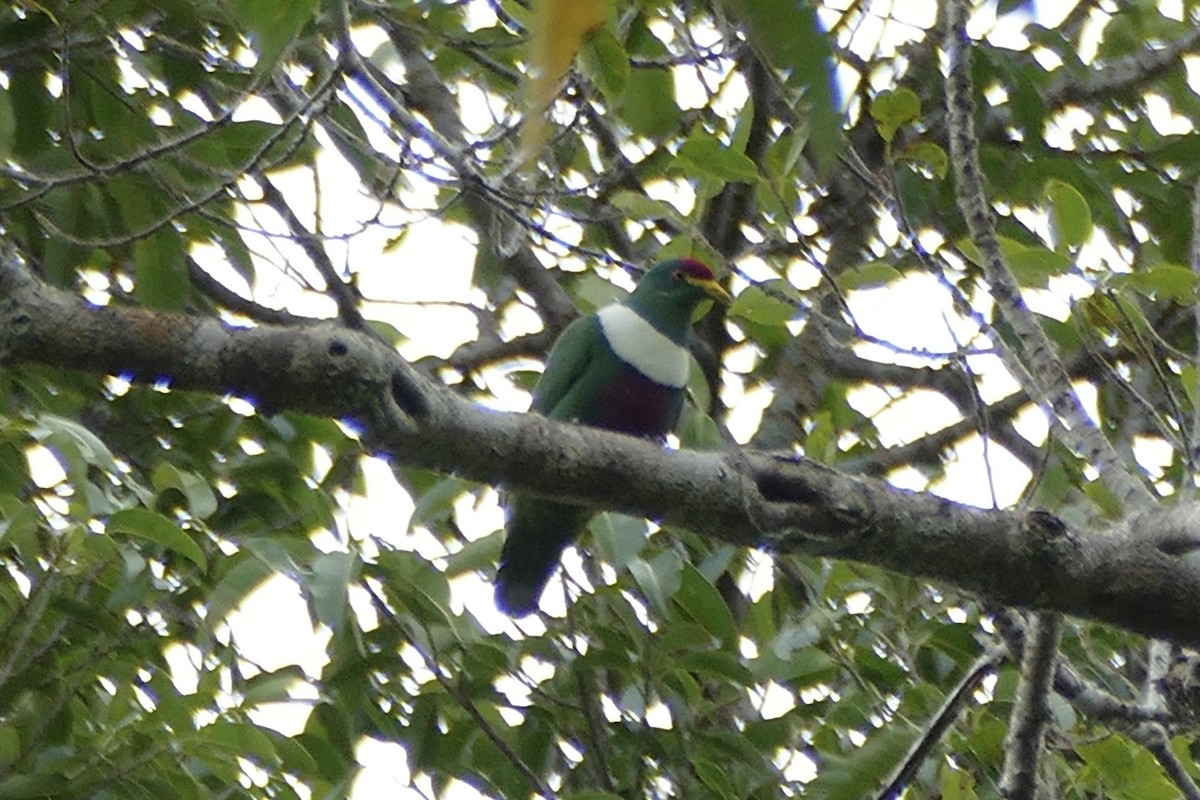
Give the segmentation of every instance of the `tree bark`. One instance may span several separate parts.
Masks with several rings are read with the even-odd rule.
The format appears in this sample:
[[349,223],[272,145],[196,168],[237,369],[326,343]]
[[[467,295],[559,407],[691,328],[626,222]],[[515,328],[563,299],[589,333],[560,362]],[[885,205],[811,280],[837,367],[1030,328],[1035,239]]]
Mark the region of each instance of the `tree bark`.
[[1200,645],[1194,610],[1200,607],[1200,570],[1194,552],[1200,539],[1200,506],[1189,504],[1151,510],[1101,530],[1071,530],[1050,515],[1024,512],[980,510],[926,494],[897,490],[881,480],[847,475],[798,456],[751,450],[712,452],[666,450],[649,441],[549,420],[538,415],[500,412],[479,407],[428,380],[383,343],[333,323],[236,328],[215,319],[111,305],[98,308],[38,280],[12,257],[0,262],[0,364],[34,364],[168,383],[172,389],[240,395],[266,414],[288,410],[343,419],[356,426],[369,448],[393,460],[538,495],[647,517],[740,545],[854,560],[958,586],[995,603],[1075,614],[1186,645]]

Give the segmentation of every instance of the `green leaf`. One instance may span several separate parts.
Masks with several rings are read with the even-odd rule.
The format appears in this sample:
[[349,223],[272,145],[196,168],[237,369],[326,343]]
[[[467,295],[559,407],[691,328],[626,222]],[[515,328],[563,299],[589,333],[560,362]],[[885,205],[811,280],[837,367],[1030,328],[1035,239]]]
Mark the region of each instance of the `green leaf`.
[[696,759],[692,764],[701,781],[720,796],[732,798],[741,796],[724,768],[714,762],[703,759]]
[[132,508],[114,513],[109,519],[106,528],[109,533],[121,533],[151,541],[181,555],[194,563],[202,569],[206,568],[207,559],[197,543],[175,523],[162,515],[144,508]]
[[964,669],[978,657],[981,649],[972,626],[935,622],[931,623],[932,631],[917,653],[917,667],[922,678],[938,685],[959,677]]
[[[495,248],[494,243],[489,240],[481,241],[476,250],[476,255],[473,267],[472,280],[473,284],[490,290],[495,288],[497,284],[504,276],[504,261]],[[405,228],[399,236],[404,237],[413,229]]]
[[942,800],[978,800],[978,796],[975,790],[975,778],[969,771],[957,768],[949,762],[943,762],[940,768],[939,785]]
[[196,733],[197,741],[227,754],[231,754],[244,758],[252,758],[267,764],[273,764],[276,758],[276,751],[269,737],[251,723],[239,723],[219,720]]
[[384,571],[391,590],[416,613],[435,613],[449,617],[450,591],[445,574],[437,569],[432,563],[412,552],[395,550],[389,550],[379,555],[378,564]]
[[848,269],[837,277],[837,286],[844,291],[880,288],[903,278],[903,273],[890,263],[883,261],[873,261]]
[[732,318],[744,318],[760,325],[775,326],[783,326],[799,313],[793,305],[771,294],[760,286],[751,285],[737,295],[728,311],[728,316]]
[[313,564],[312,572],[305,582],[312,598],[313,609],[321,622],[336,631],[340,629],[348,611],[350,583],[357,577],[360,560],[352,553],[335,552],[322,554]]
[[646,524],[643,520],[614,512],[605,512],[594,517],[589,524],[594,543],[604,560],[620,571],[624,570],[642,550],[646,543]]
[[817,778],[806,786],[806,791],[813,796],[831,800],[859,800],[864,797],[870,797],[907,751],[916,735],[914,730],[906,726],[890,726],[874,732],[863,746],[845,756],[831,754],[823,760],[822,768]]
[[837,107],[833,67],[834,62],[831,38],[822,28],[812,5],[791,0],[725,0],[724,4],[747,22],[751,42],[774,65],[788,71],[787,80],[802,89],[808,107],[804,114],[817,167],[823,174],[832,169],[844,145],[841,128],[841,115]]
[[268,703],[285,702],[291,699],[291,689],[298,684],[306,681],[304,669],[297,665],[288,665],[274,671],[261,673],[249,679],[242,690],[242,705],[246,708]]
[[45,91],[43,75],[36,71],[11,70],[7,73],[9,81],[8,93],[12,115],[9,119],[15,128],[11,154],[22,159],[43,155],[50,142],[50,131],[54,126],[50,121],[52,109],[56,108],[58,104],[50,103]]
[[259,156],[272,138],[278,136],[280,129],[279,124],[258,120],[240,120],[220,127],[188,145],[187,152],[204,163],[223,170],[244,168],[248,163]]
[[71,455],[78,454],[84,464],[98,467],[111,474],[118,472],[114,456],[105,443],[85,426],[74,420],[48,413],[38,414],[35,420],[36,425],[31,429],[32,435],[41,442],[49,446],[71,451]]
[[688,383],[685,391],[693,407],[698,411],[706,416],[710,414],[712,407],[712,392],[702,368],[693,354],[689,354],[689,372]]
[[760,656],[749,663],[750,670],[761,680],[791,681],[800,686],[811,685],[827,679],[836,672],[837,664],[828,654],[814,646],[818,636],[817,632],[795,626],[788,626],[783,629]]
[[704,134],[691,136],[681,147],[678,155],[686,173],[695,172],[731,182],[755,182],[758,178],[758,170],[753,161],[746,156],[721,143],[714,137]]
[[625,299],[629,295],[624,289],[592,272],[586,272],[573,283],[572,293],[585,309],[594,310]]
[[190,295],[191,287],[181,235],[172,227],[166,226],[149,236],[139,239],[134,246],[134,261],[136,273],[136,292],[138,300],[148,308],[182,311]]
[[1144,750],[1119,733],[1110,733],[1110,735],[1075,744],[1072,748],[1084,761],[1101,784],[1113,790],[1129,790],[1134,785],[1147,780],[1162,779],[1161,771],[1155,767],[1153,758]]
[[284,736],[269,730],[263,730],[272,740],[273,744],[279,755],[281,766],[292,774],[300,776],[314,776],[318,773],[319,767],[316,760],[303,744],[303,735],[292,737]]
[[446,521],[452,513],[454,502],[471,488],[472,484],[462,479],[454,477],[447,477],[442,479],[431,488],[422,493],[416,503],[409,522],[410,526],[427,526]]
[[745,153],[754,124],[755,114],[755,104],[754,99],[751,95],[746,101],[736,116],[733,130],[730,136],[730,146],[735,152]]
[[683,562],[679,555],[672,551],[664,551],[648,560],[636,559],[629,564],[630,571],[646,596],[663,617],[670,617],[669,601],[679,589],[682,579]]
[[[1001,252],[1009,269],[1022,287],[1031,288],[1046,288],[1050,277],[1067,274],[1074,268],[1074,261],[1065,254],[1053,251],[1039,245],[1030,246],[1003,236],[997,237]],[[973,243],[968,240],[962,240],[957,244],[960,250],[969,260],[983,267],[982,257]]]
[[1046,181],[1044,192],[1046,200],[1050,207],[1050,217],[1051,227],[1058,247],[1070,249],[1083,245],[1091,236],[1093,225],[1090,208],[1084,196],[1070,184],[1056,178]]
[[17,552],[32,556],[32,551],[28,551],[26,546],[31,544],[36,547],[36,534],[41,527],[42,521],[34,505],[24,501],[13,495],[0,495],[0,545],[14,548]]
[[0,161],[5,160],[13,150],[16,144],[17,124],[13,108],[13,97],[7,90],[0,90]]
[[1100,481],[1096,480],[1085,483],[1082,488],[1089,500],[1110,520],[1116,520],[1120,519],[1124,511],[1121,504],[1109,488]]
[[694,258],[710,265],[719,265],[725,262],[722,256],[704,241],[687,236],[677,236],[657,251],[657,260],[662,261],[678,258]]
[[635,67],[631,71],[620,105],[620,115],[635,134],[655,139],[665,136],[679,125],[680,111],[675,99],[674,80],[666,69],[654,67]]
[[163,461],[156,466],[152,474],[152,484],[156,492],[160,493],[171,488],[178,491],[186,498],[190,514],[199,519],[206,518],[217,511],[217,499],[207,481],[195,473],[182,471],[170,463]]
[[1168,299],[1183,304],[1194,302],[1196,298],[1198,278],[1197,273],[1188,268],[1173,264],[1161,264],[1147,270],[1113,275],[1108,279],[1109,285],[1115,288],[1128,287],[1153,299],[1158,298]]
[[37,798],[60,796],[62,791],[67,787],[68,783],[66,776],[42,772],[28,775],[24,774],[12,774],[0,781],[0,800],[33,800]]
[[0,727],[0,765],[7,766],[15,762],[21,751],[20,735],[14,727],[9,725]]
[[627,217],[636,220],[670,219],[680,227],[684,227],[683,217],[673,204],[667,201],[652,199],[641,193],[623,189],[615,192],[610,201],[613,206],[625,213]]
[[909,672],[900,665],[869,650],[859,650],[855,655],[854,663],[863,679],[873,684],[882,691],[891,691],[903,686],[904,679],[908,676]]
[[587,77],[598,87],[608,103],[614,106],[618,104],[631,76],[631,69],[629,57],[621,43],[606,26],[597,30],[586,42],[580,54],[580,66]]
[[[24,228],[25,238],[30,246],[39,246],[38,252],[48,261],[43,267],[46,277],[57,285],[74,287],[75,270],[93,257],[94,253],[85,243],[75,241],[80,238],[103,235],[101,229],[105,199],[103,194],[95,184],[88,183],[47,194],[35,212],[30,213],[27,224]],[[47,235],[47,229],[64,232],[68,236],[49,236],[44,243],[39,240]],[[5,192],[8,198],[8,183],[6,178]]]
[[676,433],[683,448],[694,450],[708,450],[713,451],[723,449],[725,445],[719,426],[713,418],[690,403],[685,403],[678,423],[676,427]]
[[931,141],[924,139],[917,139],[906,146],[895,158],[896,162],[925,167],[942,180],[946,177],[949,167],[949,159],[947,154],[941,146]]
[[115,638],[125,633],[126,627],[124,620],[120,620],[110,614],[100,613],[94,605],[77,600],[73,598],[60,596],[51,601],[51,606],[76,622],[94,632],[106,634]]
[[824,409],[813,414],[812,425],[804,440],[805,456],[820,463],[831,464],[837,460],[839,431],[830,410]]
[[318,0],[298,0],[281,3],[274,0],[231,0],[230,6],[242,23],[256,49],[258,56],[257,70],[268,71],[272,69],[303,28],[314,16],[320,4]]
[[728,651],[692,650],[679,655],[673,662],[680,667],[699,674],[719,677],[743,685],[752,685],[755,680],[754,676],[737,655]]
[[501,528],[487,535],[473,541],[466,542],[460,550],[450,555],[446,560],[446,577],[451,578],[465,573],[491,569],[499,557],[504,538],[504,532]]
[[251,593],[276,572],[270,565],[252,553],[244,551],[236,554],[220,563],[226,569],[219,581],[208,594],[205,603],[207,613],[206,618],[209,625],[214,627],[219,623]]
[[1180,370],[1180,380],[1187,396],[1189,405],[1194,408],[1200,401],[1200,387],[1197,386],[1197,379],[1200,378],[1200,374],[1194,364],[1184,364]]
[[919,97],[911,90],[903,87],[895,90],[886,90],[880,93],[871,101],[869,113],[875,122],[881,137],[887,142],[891,142],[900,128],[913,122],[919,118],[921,113],[921,105]]
[[737,637],[736,626],[731,612],[717,588],[705,578],[690,564],[683,564],[678,591],[674,594],[674,599],[688,616],[703,627],[724,646],[731,647],[735,644]]

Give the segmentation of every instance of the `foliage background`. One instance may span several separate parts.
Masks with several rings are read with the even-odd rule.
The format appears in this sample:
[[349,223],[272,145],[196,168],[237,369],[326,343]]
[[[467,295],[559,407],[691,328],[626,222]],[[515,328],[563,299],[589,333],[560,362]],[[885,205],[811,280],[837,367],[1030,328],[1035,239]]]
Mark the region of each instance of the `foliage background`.
[[[1004,373],[996,347],[1018,336],[996,311],[985,261],[958,208],[948,146],[940,4],[583,2],[565,19],[519,2],[81,2],[5,4],[0,18],[0,205],[5,257],[88,302],[305,330],[314,315],[375,332],[445,387],[490,407],[518,406],[550,341],[572,318],[621,295],[633,268],[670,252],[727,264],[737,303],[698,326],[693,407],[679,431],[682,447],[783,449],[842,470],[986,505],[1046,508],[1073,526],[1106,521],[1123,510],[1080,451],[1050,437],[1022,382]],[[349,516],[369,485],[388,486],[353,423],[170,388],[169,373],[143,380],[26,364],[0,372],[0,797],[339,797],[352,790],[363,741],[395,744],[413,795],[624,797],[896,796],[961,798],[998,796],[1019,685],[1020,618],[956,590],[862,564],[797,555],[767,556],[690,533],[605,513],[568,567],[570,603],[520,626],[497,619],[479,594],[499,548],[495,490],[395,461],[389,516]],[[1197,422],[1193,190],[1197,157],[1196,4],[1080,2],[1045,27],[1019,2],[976,8],[971,26],[979,147],[1004,255],[1098,425],[1134,471],[1164,495],[1192,491]],[[1189,706],[1158,696],[1166,665],[1187,677],[1188,656],[1155,657],[1143,638],[1104,625],[1068,619],[1054,648],[1068,670],[1044,696],[1051,722],[1036,781],[1055,797],[1195,797]],[[230,615],[259,585],[280,574],[296,584],[326,652],[324,664],[262,669],[230,628]],[[523,91],[553,95],[545,130],[522,135]],[[294,731],[261,710],[287,700],[312,706]],[[550,52],[530,51],[529,31],[547,24]]]

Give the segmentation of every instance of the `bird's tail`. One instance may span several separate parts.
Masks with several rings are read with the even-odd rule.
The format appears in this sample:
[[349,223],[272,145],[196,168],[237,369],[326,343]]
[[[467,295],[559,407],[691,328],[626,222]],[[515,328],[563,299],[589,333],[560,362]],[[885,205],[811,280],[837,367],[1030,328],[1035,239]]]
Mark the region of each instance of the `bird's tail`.
[[543,590],[556,569],[562,552],[581,532],[593,512],[583,507],[526,497],[516,496],[510,498],[506,540],[503,546],[495,582],[495,603],[502,612],[514,617],[524,616],[536,611]]

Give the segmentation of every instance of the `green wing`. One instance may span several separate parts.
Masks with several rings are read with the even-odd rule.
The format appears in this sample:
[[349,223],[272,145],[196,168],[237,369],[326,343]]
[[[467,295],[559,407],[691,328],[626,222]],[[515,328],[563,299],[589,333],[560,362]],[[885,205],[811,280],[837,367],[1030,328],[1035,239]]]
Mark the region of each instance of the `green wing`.
[[573,385],[585,373],[600,345],[602,336],[597,317],[593,314],[576,320],[567,327],[556,341],[547,359],[544,371],[533,391],[532,409],[550,417],[554,417],[556,408]]

